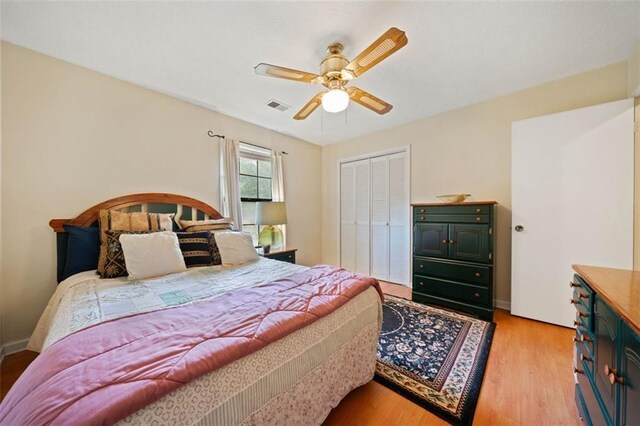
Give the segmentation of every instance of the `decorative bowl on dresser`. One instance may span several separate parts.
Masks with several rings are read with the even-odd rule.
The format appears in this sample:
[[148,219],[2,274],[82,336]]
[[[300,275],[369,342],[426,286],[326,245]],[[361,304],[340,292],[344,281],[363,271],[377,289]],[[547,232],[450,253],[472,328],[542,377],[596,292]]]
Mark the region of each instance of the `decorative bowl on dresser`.
[[413,283],[412,300],[419,302],[438,305],[473,314],[485,320],[493,321],[494,255],[494,239],[495,201],[479,201],[454,204],[432,203],[413,204]]
[[573,296],[571,302],[576,307],[576,335],[574,339],[574,372],[577,378],[575,399],[580,415],[587,425],[640,425],[640,271],[634,271],[577,265],[572,268],[577,272],[570,284],[573,289]]

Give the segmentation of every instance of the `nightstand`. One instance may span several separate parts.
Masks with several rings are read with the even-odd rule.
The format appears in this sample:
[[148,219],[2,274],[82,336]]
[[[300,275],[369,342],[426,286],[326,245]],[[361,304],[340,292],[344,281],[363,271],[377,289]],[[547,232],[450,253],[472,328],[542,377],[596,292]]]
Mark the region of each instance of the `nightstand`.
[[273,251],[267,254],[264,254],[264,257],[272,259],[291,263],[296,264],[296,253],[297,249],[293,248],[284,248],[284,249]]

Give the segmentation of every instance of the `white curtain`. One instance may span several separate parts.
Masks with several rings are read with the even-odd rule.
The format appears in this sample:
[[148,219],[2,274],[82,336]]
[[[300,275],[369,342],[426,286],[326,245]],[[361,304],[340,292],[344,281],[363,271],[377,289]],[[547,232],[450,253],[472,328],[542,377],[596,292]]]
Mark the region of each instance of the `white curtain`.
[[232,219],[236,228],[240,231],[242,230],[242,215],[239,176],[239,141],[226,137],[221,139],[220,148],[220,204],[222,207],[222,215]]
[[[272,153],[272,201],[279,202],[285,202],[284,191],[283,167],[282,165],[282,154],[274,150]],[[286,225],[280,225],[283,233],[283,242],[286,247]]]

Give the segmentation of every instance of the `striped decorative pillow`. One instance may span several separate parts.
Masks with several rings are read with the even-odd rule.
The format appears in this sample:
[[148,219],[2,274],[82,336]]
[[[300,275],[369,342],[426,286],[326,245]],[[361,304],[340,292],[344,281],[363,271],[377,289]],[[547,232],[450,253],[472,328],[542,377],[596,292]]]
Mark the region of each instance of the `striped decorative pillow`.
[[172,231],[174,214],[162,214],[141,212],[125,213],[114,210],[99,210],[100,237],[100,252],[97,269],[99,274],[103,275],[107,258],[107,230],[130,231]]
[[212,233],[208,231],[202,231],[200,232],[180,232],[176,233],[179,243],[187,268],[202,266],[220,265],[222,263],[218,248]]
[[228,230],[233,228],[233,223],[232,219],[228,218],[224,218],[222,219],[212,219],[192,221],[182,220],[179,221],[180,226],[183,231],[188,232],[209,231],[224,230]]

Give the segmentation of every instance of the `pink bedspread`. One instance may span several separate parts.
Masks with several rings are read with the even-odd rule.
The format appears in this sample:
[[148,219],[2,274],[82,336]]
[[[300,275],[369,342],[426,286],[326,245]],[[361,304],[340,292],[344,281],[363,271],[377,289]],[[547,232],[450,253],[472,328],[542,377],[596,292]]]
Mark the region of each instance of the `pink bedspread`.
[[126,317],[92,326],[68,336],[44,351],[19,378],[0,406],[0,423],[4,425],[81,424],[113,424],[186,383],[249,354],[329,314],[371,286],[375,287],[382,296],[378,282],[372,278],[355,274],[343,269],[322,265],[264,285],[230,292],[206,302]]

